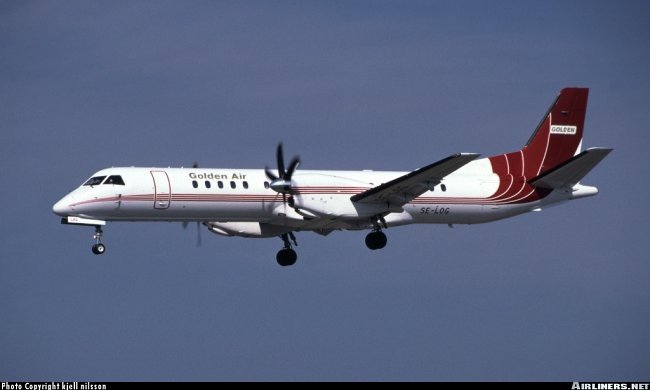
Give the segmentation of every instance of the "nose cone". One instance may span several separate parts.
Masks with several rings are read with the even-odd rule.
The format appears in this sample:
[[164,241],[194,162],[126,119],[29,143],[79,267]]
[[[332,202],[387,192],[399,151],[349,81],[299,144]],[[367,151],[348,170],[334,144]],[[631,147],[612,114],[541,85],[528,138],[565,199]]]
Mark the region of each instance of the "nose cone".
[[69,205],[69,198],[70,197],[66,196],[53,205],[52,209],[55,214],[61,216],[67,216],[71,209]]

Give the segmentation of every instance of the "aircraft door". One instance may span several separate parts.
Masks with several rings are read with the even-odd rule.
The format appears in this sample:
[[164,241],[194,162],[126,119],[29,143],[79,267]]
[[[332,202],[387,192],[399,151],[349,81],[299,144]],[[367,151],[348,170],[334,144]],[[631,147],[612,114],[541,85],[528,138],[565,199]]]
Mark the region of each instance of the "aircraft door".
[[171,200],[171,187],[168,175],[165,171],[150,171],[153,179],[154,187],[154,209],[165,209],[169,208]]

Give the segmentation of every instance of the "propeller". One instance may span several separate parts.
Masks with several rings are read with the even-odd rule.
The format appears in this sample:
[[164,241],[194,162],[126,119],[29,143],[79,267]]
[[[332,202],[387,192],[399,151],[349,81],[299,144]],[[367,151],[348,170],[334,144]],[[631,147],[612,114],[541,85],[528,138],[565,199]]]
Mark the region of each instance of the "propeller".
[[[198,221],[196,222],[197,230],[197,241],[196,243],[197,247],[200,247],[202,243],[200,222]],[[183,222],[182,223],[183,229],[187,229],[189,222],[185,221]],[[192,164],[192,168],[196,169],[199,166],[197,161]]]
[[[202,242],[201,233],[201,224],[198,220],[196,223],[197,229],[197,238],[196,245],[197,247],[201,247]],[[185,222],[182,222],[183,229],[187,229],[189,222],[187,221],[183,221]]]
[[278,176],[267,166],[265,169],[266,176],[271,180],[270,188],[279,193],[283,193],[283,200],[286,204],[286,195],[292,193],[291,182],[292,175],[293,175],[300,163],[300,158],[297,156],[293,157],[289,164],[288,169],[285,169],[283,149],[282,143],[279,142],[276,153]]

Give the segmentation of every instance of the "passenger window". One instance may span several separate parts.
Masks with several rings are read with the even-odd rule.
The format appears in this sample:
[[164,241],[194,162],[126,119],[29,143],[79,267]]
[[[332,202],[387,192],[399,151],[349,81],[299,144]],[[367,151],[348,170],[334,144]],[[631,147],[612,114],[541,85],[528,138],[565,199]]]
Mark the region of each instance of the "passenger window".
[[446,192],[447,189],[445,184],[441,184],[441,188],[443,192]]
[[265,189],[269,189],[270,187],[270,185],[268,181],[265,181],[264,184]]
[[105,184],[121,185],[125,185],[125,184],[121,176],[117,175],[111,175],[113,176],[109,176],[104,183]]
[[230,182],[230,187],[233,189],[237,188],[236,187],[236,183],[233,181]]
[[243,186],[246,190],[247,188],[248,190],[249,186],[247,181],[243,181]]
[[198,182],[195,180],[193,180],[192,183],[193,188],[198,188]]
[[210,187],[211,189],[211,184],[209,180],[208,182],[206,179],[205,183],[205,187],[209,189]]
[[92,186],[101,184],[102,182],[106,177],[107,176],[97,176],[91,178],[86,182],[82,185],[87,186]]
[[224,186],[222,181],[218,181],[218,187],[221,189],[223,189]]

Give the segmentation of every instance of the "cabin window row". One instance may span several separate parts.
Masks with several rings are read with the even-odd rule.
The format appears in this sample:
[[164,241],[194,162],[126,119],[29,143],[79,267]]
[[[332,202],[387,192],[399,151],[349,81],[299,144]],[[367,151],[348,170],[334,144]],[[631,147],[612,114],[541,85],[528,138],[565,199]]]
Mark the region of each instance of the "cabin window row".
[[[204,182],[204,187],[210,189],[212,186],[212,182],[208,180],[207,180],[205,181]],[[237,187],[237,182],[233,181],[230,181],[229,184],[231,189],[236,189]],[[217,181],[217,187],[222,190],[225,186],[223,181]],[[249,185],[247,181],[242,181],[241,185],[244,189],[248,189]],[[193,188],[199,188],[199,183],[197,180],[193,180],[192,183]]]

